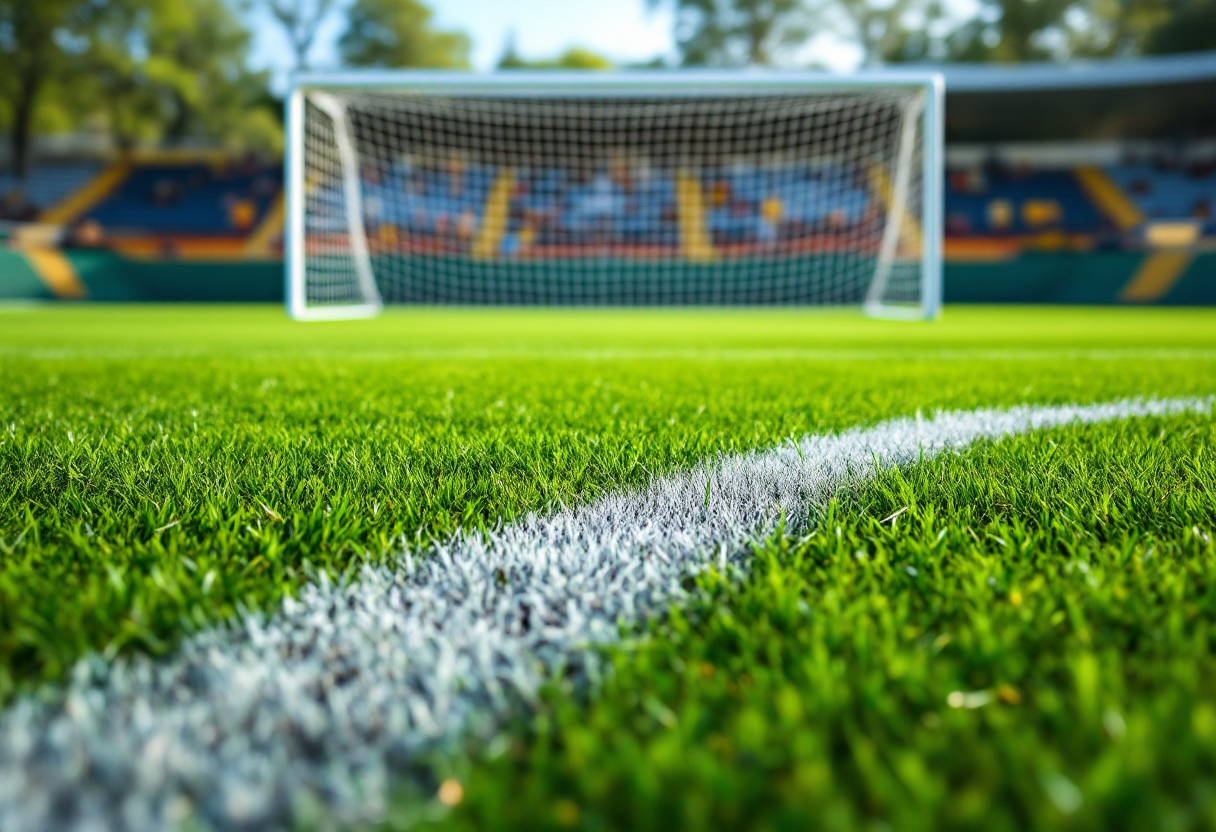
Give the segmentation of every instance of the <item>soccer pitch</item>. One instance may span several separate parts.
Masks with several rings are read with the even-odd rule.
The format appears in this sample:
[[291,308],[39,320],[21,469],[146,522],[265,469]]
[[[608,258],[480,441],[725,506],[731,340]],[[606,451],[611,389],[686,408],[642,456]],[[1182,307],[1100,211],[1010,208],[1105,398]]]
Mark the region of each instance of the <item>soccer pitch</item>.
[[[403,309],[369,322],[301,326],[264,307],[92,307],[0,310],[0,721],[39,695],[58,708],[56,691],[110,685],[111,666],[171,667],[182,647],[241,615],[273,614],[346,574],[350,586],[460,535],[495,534],[675,479],[705,463],[782,448],[806,465],[804,439],[945,411],[1171,399],[1172,412],[1075,422],[1066,412],[1040,430],[977,431],[928,452],[831,479],[793,515],[655,595],[663,602],[621,622],[567,664],[550,662],[536,695],[513,695],[465,731],[350,768],[389,779],[327,793],[303,776],[297,793],[227,795],[219,805],[196,793],[154,812],[146,829],[183,819],[235,828],[323,825],[326,812],[401,828],[757,829],[958,828],[1204,828],[1216,826],[1216,545],[1216,430],[1209,397],[1216,393],[1216,311],[952,308],[936,325],[877,322],[842,313],[778,310]],[[0,830],[37,815],[21,761],[38,755],[0,740]],[[300,759],[346,754],[322,718]],[[77,770],[81,795],[111,795],[143,787],[94,784],[103,774],[95,763]],[[307,693],[332,708],[359,667],[352,659],[327,690]],[[714,476],[706,478],[687,515],[715,507]],[[362,726],[372,747],[394,728]],[[598,604],[594,582],[570,594]],[[66,809],[82,819],[105,802]]]

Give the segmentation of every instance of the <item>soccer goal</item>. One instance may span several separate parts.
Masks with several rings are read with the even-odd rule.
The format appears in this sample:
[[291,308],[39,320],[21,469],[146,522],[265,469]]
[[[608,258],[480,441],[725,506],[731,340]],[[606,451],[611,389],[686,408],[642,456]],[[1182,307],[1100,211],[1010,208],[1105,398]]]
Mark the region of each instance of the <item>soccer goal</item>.
[[298,319],[338,319],[374,315],[386,304],[645,305],[854,305],[873,315],[934,318],[939,308],[941,291],[943,85],[933,73],[868,73],[845,77],[814,73],[554,73],[485,75],[396,71],[308,74],[296,77],[288,101],[285,250],[288,312]]

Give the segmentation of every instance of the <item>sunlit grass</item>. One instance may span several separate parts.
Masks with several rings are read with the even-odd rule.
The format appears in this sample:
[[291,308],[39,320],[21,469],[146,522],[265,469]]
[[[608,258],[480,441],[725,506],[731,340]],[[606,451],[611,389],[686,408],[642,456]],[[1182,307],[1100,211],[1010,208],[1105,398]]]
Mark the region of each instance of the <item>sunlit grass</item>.
[[251,608],[269,608],[321,568],[337,573],[363,558],[382,559],[428,539],[593,497],[710,455],[934,408],[1212,393],[1216,376],[1216,317],[1209,311],[959,310],[935,325],[889,324],[846,314],[780,310],[403,310],[373,322],[312,326],[288,323],[277,309],[229,307],[46,307],[4,317],[0,332],[0,700],[27,683],[58,679],[85,651],[166,653],[191,629]]
[[[609,654],[612,671],[594,692],[557,680],[536,712],[525,715],[501,741],[440,761],[440,776],[462,784],[462,803],[434,825],[452,829],[900,829],[1204,829],[1216,824],[1216,499],[1216,425],[1210,417],[1187,416],[1062,429],[991,443],[892,473],[837,499],[805,539],[776,538],[757,544],[747,578],[708,574],[699,598]],[[403,828],[434,815],[424,793],[401,801],[393,827]]]

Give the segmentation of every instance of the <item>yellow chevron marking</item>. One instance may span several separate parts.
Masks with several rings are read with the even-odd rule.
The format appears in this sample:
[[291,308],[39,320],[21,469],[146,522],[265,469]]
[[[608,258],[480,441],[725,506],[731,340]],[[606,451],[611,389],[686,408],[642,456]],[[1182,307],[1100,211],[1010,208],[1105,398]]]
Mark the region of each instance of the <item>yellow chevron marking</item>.
[[59,203],[45,211],[40,218],[41,222],[54,225],[67,225],[90,210],[128,177],[131,171],[130,165],[124,162],[120,162],[103,169],[100,173],[82,187],[66,197]]
[[696,262],[711,262],[717,257],[708,228],[703,192],[699,180],[690,170],[680,170],[676,176],[676,191],[682,247],[685,256],[690,260]]
[[267,257],[272,255],[272,242],[282,232],[285,218],[285,202],[281,191],[267,211],[262,220],[247,240],[245,251],[248,255],[259,257]]
[[472,247],[473,256],[480,259],[492,258],[498,251],[502,240],[508,229],[511,196],[515,187],[515,174],[513,168],[505,167],[498,176],[490,190],[483,208],[483,218]]
[[1146,219],[1139,207],[1105,171],[1096,166],[1084,166],[1076,169],[1075,176],[1082,189],[1094,204],[1098,206],[1107,217],[1115,223],[1120,230],[1127,231],[1139,226]]
[[56,297],[66,299],[81,299],[86,297],[88,293],[68,258],[60,250],[49,248],[30,248],[23,252],[31,268],[41,281]]
[[[920,224],[910,206],[904,206],[900,228],[900,243],[898,250],[910,257],[920,257],[922,241]],[[882,201],[889,216],[894,209],[894,186],[885,169],[877,163],[869,165],[869,174],[872,188]]]
[[1164,251],[1148,255],[1132,278],[1124,287],[1120,293],[1120,299],[1129,302],[1152,302],[1161,299],[1174,287],[1193,261],[1192,253],[1185,251]]

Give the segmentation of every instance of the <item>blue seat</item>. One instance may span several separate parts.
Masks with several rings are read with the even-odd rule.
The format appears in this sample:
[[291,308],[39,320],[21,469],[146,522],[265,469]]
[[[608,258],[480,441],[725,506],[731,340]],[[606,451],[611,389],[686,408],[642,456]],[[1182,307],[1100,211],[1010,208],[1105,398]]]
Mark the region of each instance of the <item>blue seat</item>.
[[100,166],[92,163],[36,164],[22,177],[9,173],[0,173],[0,200],[12,192],[18,192],[23,195],[26,201],[40,211],[44,211],[56,205],[81,188],[99,172]]
[[[1149,220],[1181,220],[1193,218],[1199,206],[1206,204],[1209,216],[1203,219],[1204,232],[1216,234],[1216,171],[1208,171],[1197,175],[1182,169],[1159,169],[1149,164],[1131,164],[1108,168],[1109,175],[1135,202]],[[1147,192],[1142,192],[1141,185],[1147,185]]]
[[[984,190],[980,193],[961,192],[948,187],[945,199],[946,215],[964,216],[973,234],[1025,234],[1050,229],[1079,233],[1094,233],[1105,224],[1102,215],[1084,194],[1072,170],[1039,170],[1015,175],[989,176]],[[1021,209],[1027,202],[1053,200],[1059,204],[1061,211],[1060,222],[1036,227],[1027,223]],[[1012,207],[1011,223],[1006,227],[996,226],[991,222],[990,207],[995,200],[1003,200]]]
[[[219,173],[206,164],[187,165],[149,165],[136,168],[124,182],[89,212],[87,216],[98,221],[111,234],[176,234],[210,236],[223,236],[245,233],[232,227],[229,215],[230,201],[234,199],[248,200],[254,204],[255,224],[265,214],[281,182],[281,170],[270,168],[253,173]],[[156,190],[161,187],[174,191],[173,198],[157,203]],[[263,189],[257,186],[264,178],[276,186]]]

